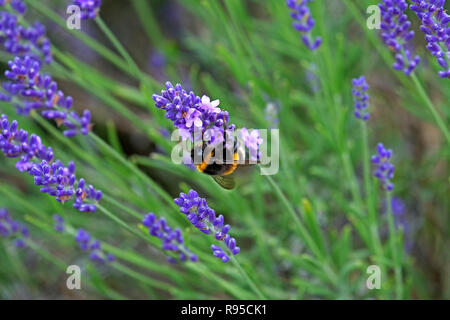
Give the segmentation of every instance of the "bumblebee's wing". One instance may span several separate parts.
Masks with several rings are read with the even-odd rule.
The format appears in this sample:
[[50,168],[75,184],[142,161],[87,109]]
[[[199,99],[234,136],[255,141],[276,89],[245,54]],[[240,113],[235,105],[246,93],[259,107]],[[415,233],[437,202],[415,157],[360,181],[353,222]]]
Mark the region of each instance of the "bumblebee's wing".
[[228,176],[220,176],[214,175],[216,176],[212,176],[212,177],[219,185],[225,189],[230,190],[234,188],[235,186],[235,182],[233,178]]

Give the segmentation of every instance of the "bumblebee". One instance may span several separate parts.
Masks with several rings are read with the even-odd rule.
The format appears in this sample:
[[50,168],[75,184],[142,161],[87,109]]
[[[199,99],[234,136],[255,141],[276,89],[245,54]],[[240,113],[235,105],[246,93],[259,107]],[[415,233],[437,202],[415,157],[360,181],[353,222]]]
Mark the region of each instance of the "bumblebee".
[[[244,149],[240,147],[236,140],[232,146],[228,146],[224,144],[219,148],[208,145],[204,143],[200,146],[194,147],[191,152],[192,163],[196,163],[194,159],[197,152],[198,159],[202,159],[202,163],[195,165],[198,171],[211,176],[215,182],[225,189],[230,190],[236,186],[234,178],[230,175],[236,171],[239,167],[251,165],[246,161],[243,164],[239,163],[239,159],[245,159],[245,153]],[[215,161],[217,148],[222,154],[219,161]]]

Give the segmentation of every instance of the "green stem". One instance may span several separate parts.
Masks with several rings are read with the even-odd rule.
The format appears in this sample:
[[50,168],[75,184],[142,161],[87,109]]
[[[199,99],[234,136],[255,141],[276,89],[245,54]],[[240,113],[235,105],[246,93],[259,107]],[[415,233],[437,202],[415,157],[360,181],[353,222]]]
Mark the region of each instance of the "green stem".
[[298,228],[299,234],[309,247],[312,252],[320,259],[324,259],[324,256],[317,245],[315,243],[305,227],[304,226],[294,209],[278,185],[272,178],[270,175],[265,175],[266,178],[275,190],[277,195],[287,209],[289,213],[293,219]]
[[413,74],[412,72],[411,77],[420,95],[424,101],[429,110],[433,116],[440,129],[444,135],[446,140],[450,147],[450,134],[448,129],[444,122],[436,110],[432,102],[421,83],[414,72]]
[[230,259],[232,262],[236,267],[247,282],[252,289],[258,296],[261,299],[267,299],[264,295],[258,288],[254,282],[249,276],[246,271],[242,268],[240,264],[237,260],[235,256],[231,255],[230,254]]
[[119,218],[107,209],[101,205],[97,204],[97,208],[101,211],[108,217],[119,225],[126,229],[130,232],[138,237],[143,239],[153,245],[153,243],[141,232],[132,227],[121,219]]
[[[65,271],[68,265],[62,261],[57,257],[43,248],[42,246],[39,246],[32,241],[27,241],[27,245],[42,257],[55,265],[61,270]],[[105,286],[102,291],[103,294],[109,298],[113,299],[117,299],[122,300],[127,298],[114,290],[110,288]],[[99,288],[93,283],[92,279],[88,278],[88,282],[91,287],[95,289]]]
[[176,296],[179,292],[179,290],[167,283],[157,280],[150,278],[135,271],[129,268],[122,264],[116,262],[112,264],[112,267],[121,272],[127,275],[132,278],[136,279],[140,282],[150,286],[151,287],[159,289],[164,290]]
[[137,65],[134,61],[130,54],[128,53],[121,43],[114,34],[104,22],[99,15],[95,19],[95,21],[99,27],[106,36],[117,50],[127,63],[130,68],[137,79],[143,79],[142,75]]
[[[344,3],[353,16],[356,21],[360,24],[361,28],[365,33],[366,37],[381,56],[386,65],[395,77],[410,91],[407,92],[416,99],[420,98],[422,100],[428,105],[427,99],[428,100],[427,96],[423,96],[414,90],[413,91],[413,87],[408,79],[403,73],[396,70],[392,67],[393,62],[395,61],[391,53],[384,44],[380,46],[381,39],[376,32],[367,28],[366,23],[365,17],[361,11],[367,7],[362,8],[365,4],[360,4],[356,1],[348,0],[344,0]],[[408,108],[406,104],[401,107],[403,107],[411,112],[417,116],[423,117],[428,116],[422,113],[420,109],[412,108]],[[414,73],[410,76],[414,77]]]
[[386,191],[386,202],[388,214],[388,222],[389,234],[389,242],[391,249],[391,257],[394,264],[395,284],[395,291],[396,299],[402,299],[403,295],[402,270],[402,268],[399,253],[397,249],[396,240],[397,239],[394,220],[392,209],[391,193]]
[[109,153],[112,157],[116,159],[133,172],[137,176],[143,181],[149,184],[153,189],[156,192],[166,201],[168,205],[177,211],[179,209],[173,201],[173,199],[157,184],[132,163],[126,159],[119,153],[108,144],[96,135],[90,131],[89,135],[99,146]]
[[124,205],[118,201],[114,198],[106,194],[103,194],[102,199],[103,200],[110,203],[111,205],[115,206],[121,210],[140,220],[142,220],[144,216],[138,212]]
[[382,247],[378,232],[378,221],[375,206],[372,187],[370,169],[369,147],[368,138],[367,126],[366,122],[361,121],[361,127],[363,139],[363,170],[365,189],[366,203],[368,210],[368,215],[370,222],[370,230],[373,241],[375,248],[375,250],[379,257],[382,257]]
[[[363,208],[363,203],[358,185],[356,176],[355,175],[351,161],[348,151],[344,150],[346,151],[341,151],[341,160],[343,164],[344,168],[344,171],[346,175],[348,180],[349,180],[352,196],[354,200],[357,204],[359,208]],[[361,212],[357,213],[361,216]]]
[[27,4],[60,26],[64,30],[68,31],[68,32],[76,37],[113,64],[120,69],[128,74],[133,75],[131,71],[125,62],[107,48],[99,43],[98,41],[91,38],[84,33],[79,30],[67,28],[65,20],[63,19],[56,13],[51,9],[46,6],[42,1],[29,0],[25,0]]

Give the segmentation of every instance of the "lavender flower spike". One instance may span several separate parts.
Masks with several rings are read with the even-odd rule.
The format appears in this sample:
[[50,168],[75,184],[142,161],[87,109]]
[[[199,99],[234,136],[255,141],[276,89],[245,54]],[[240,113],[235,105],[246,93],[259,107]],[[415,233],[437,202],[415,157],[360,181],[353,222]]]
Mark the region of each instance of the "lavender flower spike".
[[18,19],[14,14],[4,11],[0,11],[0,44],[5,51],[14,55],[23,56],[27,55],[32,56],[38,61],[42,60],[48,64],[52,62],[52,55],[50,42],[46,35],[45,27],[41,23],[36,22],[32,25],[25,27],[18,23]]
[[[191,222],[191,224],[205,234],[214,234],[217,241],[223,242],[231,254],[235,255],[240,252],[240,248],[236,244],[236,240],[229,235],[230,227],[229,225],[224,225],[224,217],[220,214],[217,218],[214,210],[208,207],[206,199],[199,197],[197,192],[191,189],[187,194],[181,193],[179,198],[174,199],[176,204],[180,207],[180,212],[186,215],[187,219]],[[210,248],[213,250],[213,254],[224,262],[228,262],[229,256],[218,246],[214,245]]]
[[0,120],[0,149],[5,156],[9,158],[20,158],[16,163],[16,168],[23,173],[25,171],[34,177],[34,184],[40,186],[40,191],[55,197],[57,201],[64,203],[71,200],[75,200],[73,207],[83,212],[92,212],[96,211],[96,203],[102,198],[102,192],[94,189],[94,187],[85,185],[84,179],[77,180],[75,174],[75,165],[72,161],[66,166],[60,161],[54,159],[53,150],[43,144],[40,137],[33,134],[29,135],[27,131],[18,128],[18,124],[15,120],[10,123],[7,115],[1,115]]
[[109,262],[113,262],[115,259],[114,255],[109,253],[105,253],[102,249],[101,243],[97,240],[92,239],[91,235],[83,229],[79,229],[75,237],[75,239],[78,243],[80,247],[83,251],[90,251],[89,259],[93,261],[102,264]]
[[369,119],[370,115],[367,110],[368,105],[369,95],[366,93],[369,88],[364,76],[359,77],[361,78],[356,78],[352,80],[353,87],[352,92],[354,103],[355,110],[354,114],[357,119],[363,119],[361,120],[366,121]]
[[[143,225],[148,228],[150,235],[160,238],[163,242],[162,249],[168,251],[172,251],[178,254],[179,260],[183,262],[188,259],[193,262],[199,261],[196,255],[189,251],[187,247],[183,245],[184,241],[182,235],[181,230],[177,228],[173,230],[170,226],[168,226],[164,218],[158,219],[154,213],[150,213],[145,216],[142,222]],[[176,260],[173,260],[170,256],[169,260],[176,263]]]
[[[224,142],[229,143],[236,129],[235,125],[229,123],[229,115],[227,111],[221,110],[218,106],[221,101],[217,100],[211,101],[210,97],[205,95],[201,98],[192,92],[187,93],[179,83],[174,86],[170,82],[166,82],[166,90],[161,90],[161,95],[154,94],[152,98],[155,102],[156,107],[165,111],[165,117],[171,120],[179,130],[182,140],[190,139],[192,142],[196,137],[196,144],[198,136],[204,142],[209,145],[216,145]],[[247,129],[244,128],[241,134],[245,145],[249,150],[252,160],[259,159],[258,149],[263,142],[259,135],[259,131],[255,130],[249,133]],[[186,159],[185,164],[190,164],[191,159]]]
[[250,131],[246,128],[243,128],[239,130],[239,132],[240,138],[243,140],[244,144],[249,151],[249,159],[252,161],[256,161],[260,158],[260,154],[259,150],[262,143],[263,143],[263,139],[260,137],[260,133],[259,130],[255,129]]
[[382,143],[379,143],[377,147],[377,155],[372,156],[372,162],[375,166],[374,176],[381,181],[384,187],[388,191],[392,191],[395,185],[389,181],[394,178],[394,169],[395,169],[394,165],[389,162],[392,156],[392,149],[386,149]]
[[8,4],[10,4],[13,9],[19,13],[23,15],[24,14],[26,10],[26,6],[23,0],[0,0],[0,6],[4,6]]
[[5,238],[9,238],[14,240],[14,245],[19,248],[22,248],[26,246],[25,239],[29,237],[29,232],[27,227],[21,223],[12,219],[8,211],[4,208],[0,208],[0,236]]
[[428,43],[426,47],[436,58],[440,66],[444,69],[438,73],[440,77],[450,79],[450,16],[444,8],[445,0],[410,0],[415,3],[409,7],[416,12],[416,14],[423,24],[420,27],[421,31],[425,34],[425,38]]
[[395,52],[395,62],[392,67],[397,70],[402,70],[406,75],[410,75],[412,71],[416,68],[420,61],[419,55],[414,57],[408,47],[408,43],[414,36],[414,31],[409,30],[411,23],[404,12],[408,7],[406,0],[382,0],[384,1],[378,5],[381,11],[381,37],[386,45]]
[[174,86],[170,82],[166,82],[166,90],[161,90],[161,95],[154,94],[153,99],[157,108],[165,110],[165,117],[173,121],[174,126],[178,128],[183,140],[190,139],[192,142],[194,133],[200,133],[207,143],[218,143],[224,141],[224,129],[234,131],[235,126],[229,123],[229,113],[218,108],[219,100],[211,101],[209,97],[205,96],[201,98],[192,92],[187,93],[179,83]]
[[5,76],[11,81],[5,82],[2,86],[6,93],[0,95],[0,100],[12,101],[16,106],[18,113],[24,115],[28,115],[31,110],[42,110],[41,115],[49,119],[54,119],[58,125],[63,125],[67,129],[63,132],[66,137],[71,137],[80,133],[86,136],[92,127],[90,123],[91,116],[89,110],[85,110],[81,117],[74,112],[68,112],[73,103],[72,97],[64,95],[50,75],[40,73],[40,63],[34,58],[26,55],[24,58],[16,57],[13,61],[9,61],[9,70],[5,71]]
[[311,31],[315,24],[315,20],[313,19],[307,4],[313,0],[286,0],[286,4],[291,10],[291,17],[296,21],[293,23],[293,27],[300,32],[303,33],[302,40],[309,49],[313,51],[317,49],[321,44],[323,40],[319,37],[313,39],[311,35]]
[[80,18],[84,20],[91,19],[95,19],[97,16],[100,9],[101,4],[101,0],[73,0],[72,4],[77,6],[81,9],[81,14]]
[[64,219],[60,216],[56,214],[54,214],[53,217],[54,223],[55,221],[54,229],[59,232],[62,233],[65,231],[65,223]]

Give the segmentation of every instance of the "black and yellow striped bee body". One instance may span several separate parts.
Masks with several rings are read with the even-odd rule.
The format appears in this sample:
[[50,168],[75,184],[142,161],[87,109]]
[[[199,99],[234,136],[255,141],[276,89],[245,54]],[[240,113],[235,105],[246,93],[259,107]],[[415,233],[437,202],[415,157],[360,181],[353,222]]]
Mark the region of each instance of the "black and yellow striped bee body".
[[[202,162],[195,165],[198,171],[211,176],[219,185],[226,189],[233,189],[235,186],[235,182],[233,178],[228,176],[235,172],[239,165],[238,162],[240,158],[238,150],[238,145],[235,141],[233,148],[224,146],[220,149],[222,153],[222,157],[217,157],[219,161],[216,160],[216,148],[209,147],[204,143],[201,149],[201,156]],[[194,147],[191,152],[191,157],[194,164],[195,164],[194,157],[196,150]]]

